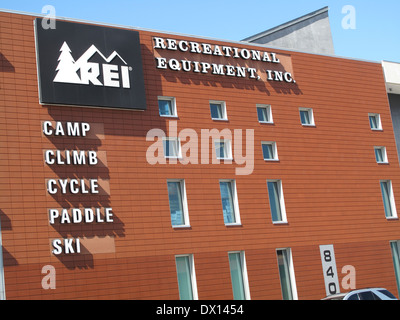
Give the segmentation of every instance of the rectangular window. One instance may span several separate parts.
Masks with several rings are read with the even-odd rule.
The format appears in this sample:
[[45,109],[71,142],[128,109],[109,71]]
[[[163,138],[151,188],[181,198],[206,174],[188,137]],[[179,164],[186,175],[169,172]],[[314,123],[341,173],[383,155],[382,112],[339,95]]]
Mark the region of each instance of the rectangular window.
[[294,274],[294,269],[292,259],[291,248],[286,248],[284,249],[278,249],[277,252],[278,267],[279,271],[281,286],[283,300],[297,300],[297,291]]
[[390,244],[391,245],[392,257],[394,266],[396,281],[399,295],[400,293],[400,250],[399,252],[400,246],[400,241],[391,241]]
[[226,104],[222,101],[210,101],[210,105],[211,117],[213,120],[227,120]]
[[231,141],[229,140],[215,140],[214,142],[215,146],[215,150],[217,159],[223,159],[232,160],[232,156]]
[[262,142],[262,146],[263,156],[264,160],[269,161],[276,161],[280,159],[278,159],[277,146],[275,142]]
[[1,223],[1,218],[0,220],[0,300],[4,300],[6,299],[5,290],[4,273],[3,254],[2,242]]
[[374,147],[375,155],[375,156],[377,163],[386,164],[388,163],[387,153],[386,151],[386,147]]
[[169,204],[170,208],[171,222],[173,227],[190,227],[189,220],[188,209],[186,195],[185,185],[184,180],[168,180],[167,183],[168,188]]
[[196,280],[194,268],[194,262],[193,255],[180,255],[175,257],[178,282],[178,286],[179,290],[180,300],[198,300]]
[[368,115],[369,117],[369,121],[371,130],[382,130],[382,127],[380,114],[369,113]]
[[177,117],[176,105],[176,101],[175,98],[171,97],[158,97],[158,101],[159,111],[160,116],[171,117]]
[[258,121],[261,123],[273,123],[272,113],[271,106],[269,105],[257,105],[257,109]]
[[164,154],[165,158],[181,158],[181,149],[180,142],[179,138],[163,138],[163,144]]
[[285,206],[282,188],[282,182],[279,180],[268,180],[267,183],[269,199],[270,206],[272,218],[273,223],[287,223],[286,215]]
[[380,182],[381,190],[383,201],[386,218],[389,219],[397,218],[397,212],[395,204],[394,196],[392,186],[392,184],[390,180],[383,180],[381,181]]
[[228,253],[229,259],[231,278],[232,285],[233,295],[234,300],[250,300],[249,286],[248,282],[247,271],[245,260],[245,256],[243,251],[239,252],[232,252]]
[[301,108],[299,109],[300,113],[300,117],[301,123],[303,126],[313,126],[315,125],[314,121],[313,110],[310,108]]
[[239,212],[237,194],[236,189],[236,185],[234,180],[220,180],[220,189],[221,197],[223,212],[224,223],[227,225],[232,224],[240,224],[240,216]]

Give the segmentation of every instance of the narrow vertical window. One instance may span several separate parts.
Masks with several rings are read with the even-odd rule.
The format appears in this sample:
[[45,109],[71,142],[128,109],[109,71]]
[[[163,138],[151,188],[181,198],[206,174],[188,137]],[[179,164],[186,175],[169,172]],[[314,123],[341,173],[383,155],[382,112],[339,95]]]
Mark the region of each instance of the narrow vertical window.
[[197,294],[197,290],[196,279],[194,269],[194,264],[193,255],[184,255],[175,257],[179,292],[180,300],[198,300]]
[[217,159],[225,159],[232,160],[232,156],[231,141],[229,140],[215,140],[214,142],[215,146],[215,150]]
[[273,123],[273,121],[271,107],[270,105],[257,105],[257,111],[258,121],[261,123]]
[[381,180],[380,183],[382,196],[384,207],[385,215],[387,219],[390,219],[397,218],[397,212],[395,204],[395,202],[393,194],[392,184],[390,180]]
[[303,126],[314,126],[315,124],[314,120],[313,111],[311,108],[301,108],[299,109],[300,113],[300,117],[301,123]]
[[1,218],[0,220],[0,300],[4,300],[6,299],[5,290],[4,273],[3,254],[2,242],[1,225]]
[[369,121],[371,130],[382,130],[382,127],[380,114],[369,113],[368,115],[369,117]]
[[240,217],[239,213],[237,196],[236,191],[236,183],[232,180],[221,180],[220,183],[220,189],[221,197],[223,212],[224,223],[227,225],[232,224],[240,224]]
[[250,300],[249,287],[247,273],[244,252],[228,252],[231,277],[233,296],[234,300]]
[[222,101],[210,101],[210,108],[211,116],[212,120],[227,120],[226,104]]
[[165,158],[181,158],[181,149],[180,142],[179,138],[163,138],[163,144],[164,154]]
[[282,184],[280,180],[268,180],[267,183],[269,199],[270,207],[272,218],[273,223],[286,223],[287,221],[284,201],[282,189]]
[[189,221],[187,205],[185,185],[183,180],[170,180],[167,181],[169,201],[170,209],[171,223],[173,227],[179,227],[186,226],[186,227],[190,226]]
[[399,252],[400,246],[400,241],[391,241],[390,244],[391,246],[392,256],[394,267],[396,280],[398,292],[400,295],[400,250]]
[[171,97],[158,97],[158,101],[159,111],[160,116],[171,117],[175,117],[177,116],[176,107],[176,102],[175,98]]
[[294,270],[292,260],[291,251],[289,247],[285,249],[278,249],[277,252],[278,265],[281,285],[282,294],[283,300],[297,300],[297,292],[294,275]]
[[374,147],[375,156],[377,163],[383,164],[387,164],[388,162],[387,154],[386,149],[385,147]]
[[278,159],[277,147],[275,142],[262,142],[262,145],[263,157],[265,161],[277,161]]

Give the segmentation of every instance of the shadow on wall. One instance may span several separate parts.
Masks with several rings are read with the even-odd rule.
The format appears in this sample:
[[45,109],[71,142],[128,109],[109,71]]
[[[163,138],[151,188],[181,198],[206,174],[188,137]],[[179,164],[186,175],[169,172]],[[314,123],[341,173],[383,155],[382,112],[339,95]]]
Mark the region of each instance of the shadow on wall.
[[[166,81],[174,83],[180,83],[186,85],[197,85],[216,88],[218,87],[252,91],[258,91],[270,96],[270,85],[277,93],[302,95],[298,85],[294,82],[284,82],[267,80],[267,69],[285,73],[289,71],[285,69],[282,61],[278,64],[251,60],[243,60],[218,56],[214,56],[202,55],[201,57],[194,55],[188,51],[176,53],[176,51],[160,50],[155,49],[153,57],[153,51],[146,49],[147,54],[154,58],[153,67],[157,69],[157,64],[159,64],[158,72]],[[285,60],[284,64],[291,68],[291,59],[290,55],[280,53],[279,55]],[[233,72],[234,76],[227,76],[228,70],[226,66],[233,67],[230,72]],[[202,63],[211,65],[211,68],[203,68]],[[161,62],[156,62],[156,58],[165,59]],[[255,72],[249,71],[249,69],[257,70]],[[239,73],[239,69],[244,71]],[[197,63],[193,62],[195,59]]]
[[[104,137],[112,136],[123,137],[139,137],[143,140],[150,129],[158,128],[167,133],[168,120],[159,116],[157,100],[158,95],[162,96],[166,94],[162,85],[163,81],[172,82],[179,82],[183,84],[210,87],[232,88],[251,91],[257,90],[270,96],[272,87],[277,93],[288,94],[302,94],[297,84],[273,81],[264,82],[251,79],[214,75],[202,75],[194,77],[190,72],[178,72],[170,70],[157,70],[152,50],[142,45],[142,58],[147,59],[147,63],[143,62],[144,74],[155,75],[151,79],[147,77],[146,88],[147,110],[142,112],[129,110],[112,110],[89,108],[77,108],[62,106],[38,106],[42,108],[47,108],[49,118],[44,120],[67,122],[88,122],[102,125]],[[136,212],[134,206],[127,211],[119,213],[113,210],[113,223],[69,224],[56,223],[50,226],[63,238],[74,237],[95,238],[116,237],[125,237],[125,225],[122,218],[128,215],[134,219],[141,216],[144,212]],[[110,181],[110,172],[107,164],[100,159],[99,163],[95,166],[84,165],[80,166],[46,165],[46,169],[51,173],[45,176],[49,179],[96,179],[104,181]],[[69,193],[65,194],[47,195],[50,199],[52,198],[60,209],[85,208],[108,208],[113,206],[109,190],[100,184],[99,194],[83,196]],[[95,135],[89,138],[49,136],[45,137],[53,146],[45,149],[64,150],[80,150],[102,152],[103,140]],[[84,254],[57,255],[57,259],[70,269],[79,268],[94,268],[93,254],[82,244],[81,249]],[[15,72],[15,68],[4,55],[0,53],[0,72]],[[12,230],[11,219],[1,211],[2,230]],[[3,247],[5,265],[17,265],[18,263],[7,250]],[[273,68],[278,71],[287,72],[282,65],[277,65]],[[115,159],[116,155],[107,150],[108,156]],[[136,159],[132,158],[130,165],[134,167]],[[133,152],[146,152],[141,149],[137,149]],[[126,188],[125,193],[132,191]],[[145,157],[145,153],[138,156]],[[134,194],[131,199],[136,199]]]
[[[110,196],[110,176],[105,152],[101,150],[102,142],[104,138],[104,124],[98,123],[100,121],[80,117],[81,112],[77,112],[72,118],[70,112],[65,112],[69,107],[55,107],[49,106],[48,110],[53,119],[51,120],[53,128],[56,123],[77,122],[86,122],[91,124],[91,129],[86,136],[62,136],[48,135],[44,138],[51,143],[53,147],[47,147],[46,150],[61,151],[57,161],[67,163],[65,150],[72,151],[94,151],[98,162],[94,165],[88,165],[88,158],[84,157],[86,163],[72,161],[71,165],[63,164],[46,164],[46,170],[52,173],[46,175],[46,186],[49,179],[57,181],[69,181],[73,179],[79,182],[79,192],[75,195],[68,186],[65,193],[61,192],[61,188],[58,183],[53,187],[58,189],[54,195],[47,192],[47,197],[51,198],[58,204],[50,209],[58,210],[59,215],[49,226],[59,233],[61,239],[80,238],[80,253],[62,253],[54,256],[69,269],[81,269],[94,268],[94,261],[92,252],[83,243],[84,241],[108,238],[114,244],[114,237],[125,237],[125,231],[124,224],[116,212],[112,209],[112,222],[105,223],[105,208],[112,208]],[[72,215],[72,209],[79,209],[81,213],[81,220],[75,224]],[[93,219],[86,221],[84,217],[84,207],[93,211]],[[62,212],[68,209],[69,222],[61,223]],[[90,180],[96,180],[97,185],[96,192],[91,192]],[[80,188],[83,183],[88,194],[83,194]]]
[[[273,88],[276,93],[281,94],[289,95],[290,94],[301,95],[303,94],[297,83],[296,84],[295,79],[294,78],[292,82],[280,81],[268,81],[269,85]],[[273,71],[271,73],[272,79],[278,79],[283,75],[284,75],[288,72],[282,64],[277,64],[279,65],[274,65]],[[279,72],[276,75],[275,72]]]
[[[135,138],[140,136],[140,141],[145,138],[149,130],[157,128],[167,131],[167,121],[159,116],[157,97],[163,95],[160,78],[152,81],[151,94],[146,91],[147,105],[147,111],[129,110],[119,110],[100,108],[57,106],[42,106],[47,109],[49,117],[41,121],[59,122],[64,123],[68,122],[87,123],[91,124],[91,129],[86,137],[55,136],[51,135],[43,138],[52,144],[45,149],[57,151],[74,150],[94,151],[98,156],[98,163],[94,165],[45,165],[46,179],[83,179],[87,181],[91,179],[97,179],[99,183],[97,194],[72,194],[68,192],[64,194],[58,192],[52,195],[47,192],[47,197],[55,201],[58,210],[65,209],[70,210],[88,208],[94,209],[101,208],[101,215],[100,219],[104,220],[104,208],[112,208],[112,222],[72,223],[61,224],[59,220],[48,227],[55,229],[62,239],[74,237],[81,239],[81,254],[64,254],[56,255],[57,259],[69,269],[82,268],[94,268],[94,257],[99,253],[115,253],[114,239],[125,237],[125,228],[124,217],[133,218],[142,216],[144,212],[135,212],[135,206],[130,207],[126,205],[139,197],[134,191],[126,189],[135,185],[135,180],[128,184],[120,182],[119,178],[127,178],[123,175],[118,175],[119,171],[115,171],[113,181],[110,174],[109,163],[128,161],[130,167],[135,167],[136,163],[141,156],[146,157],[143,143],[135,145]],[[111,197],[113,185],[124,189],[115,191],[119,201],[112,203]],[[105,139],[118,142],[118,146]],[[143,54],[147,47],[142,45]],[[121,143],[125,141],[123,137],[127,137],[126,144]]]
[[15,72],[15,68],[14,67],[2,53],[0,53],[0,72],[14,73]]
[[16,266],[20,264],[18,262],[11,253],[3,246],[2,248],[3,258],[3,265],[6,266]]
[[[18,262],[12,254],[5,248],[3,243],[2,249],[3,259],[3,265],[6,266],[14,266],[18,265]],[[10,218],[5,214],[4,210],[0,209],[0,225],[1,231],[10,231],[12,230],[12,226]]]
[[67,254],[57,255],[56,256],[57,258],[66,268],[70,270],[81,269],[93,269],[94,267],[94,261],[93,256],[81,243],[81,253],[74,253],[66,255]]

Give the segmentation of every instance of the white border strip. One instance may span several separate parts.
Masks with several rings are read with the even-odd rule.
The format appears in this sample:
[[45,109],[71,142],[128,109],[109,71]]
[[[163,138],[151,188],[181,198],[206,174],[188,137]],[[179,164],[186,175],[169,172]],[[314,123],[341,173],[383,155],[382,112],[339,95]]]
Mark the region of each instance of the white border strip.
[[5,287],[4,274],[3,255],[2,244],[1,225],[1,220],[0,223],[0,300],[6,300]]

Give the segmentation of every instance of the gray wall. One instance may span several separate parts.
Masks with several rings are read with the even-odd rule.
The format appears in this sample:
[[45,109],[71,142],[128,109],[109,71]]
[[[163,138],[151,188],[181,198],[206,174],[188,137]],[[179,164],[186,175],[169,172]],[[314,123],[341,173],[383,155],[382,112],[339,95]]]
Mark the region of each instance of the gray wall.
[[272,46],[301,51],[320,54],[334,55],[334,48],[330,25],[329,20],[328,11],[327,11],[302,21],[291,24],[284,28],[275,31],[271,28],[271,33],[267,32],[267,35],[252,41],[254,43],[267,44]]
[[393,125],[396,143],[398,155],[400,160],[400,95],[393,94],[389,94],[389,100],[390,106]]

